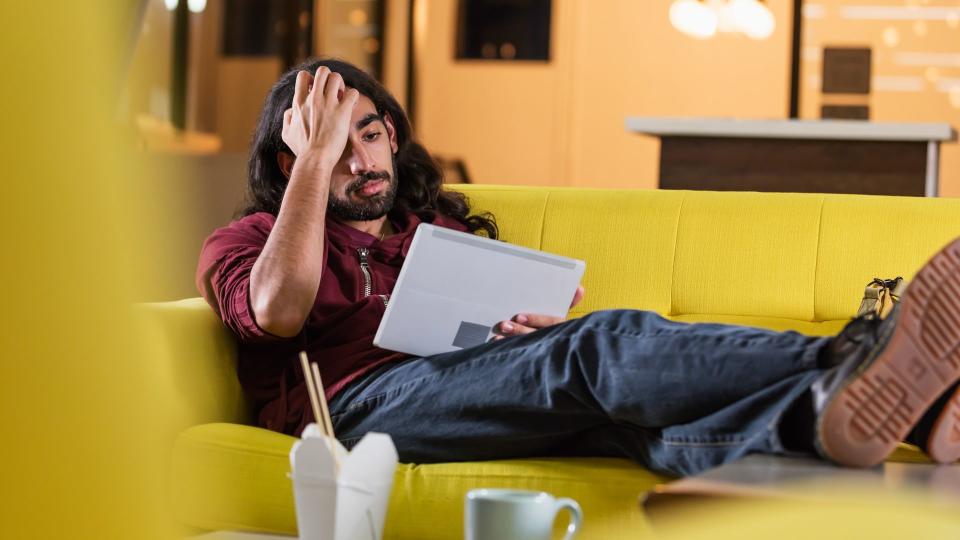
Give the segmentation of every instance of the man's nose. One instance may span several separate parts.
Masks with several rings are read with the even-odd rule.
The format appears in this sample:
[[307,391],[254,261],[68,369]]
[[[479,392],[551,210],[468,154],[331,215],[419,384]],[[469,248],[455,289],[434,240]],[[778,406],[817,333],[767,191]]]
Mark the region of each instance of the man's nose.
[[347,145],[348,159],[351,174],[358,175],[364,172],[372,171],[376,165],[371,154],[368,149],[364,148],[363,144],[359,144],[351,140]]

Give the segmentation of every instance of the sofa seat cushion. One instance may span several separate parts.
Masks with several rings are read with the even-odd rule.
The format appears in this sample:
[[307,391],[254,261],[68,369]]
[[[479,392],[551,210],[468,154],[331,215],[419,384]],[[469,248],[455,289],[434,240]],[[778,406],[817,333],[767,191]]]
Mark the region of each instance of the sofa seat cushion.
[[[479,487],[504,487],[546,491],[555,495],[577,499],[584,511],[586,527],[582,539],[603,539],[636,538],[650,531],[638,504],[638,496],[668,479],[650,472],[627,460],[604,458],[532,459],[416,465],[402,464],[397,468],[387,519],[385,539],[462,539],[463,515],[463,497],[468,490]],[[225,529],[297,534],[288,453],[296,438],[254,427],[220,423],[195,426],[181,433],[174,446],[171,480],[171,502],[178,521],[186,525],[207,530]],[[557,519],[558,532],[564,521]]]
[[[651,529],[639,507],[639,496],[669,479],[652,473],[627,460],[603,458],[543,458],[425,465],[401,464],[396,471],[384,539],[446,540],[462,538],[463,498],[468,490],[478,487],[504,487],[546,491],[556,495],[575,498],[583,506],[586,527],[579,539],[598,539],[642,538]],[[297,534],[288,455],[295,438],[259,428],[234,424],[218,423],[195,426],[180,433],[174,448],[171,477],[171,502],[178,521],[185,525],[206,530],[234,530]],[[898,461],[923,462],[927,460],[914,448],[903,444],[891,458]],[[558,518],[557,533],[565,521]]]

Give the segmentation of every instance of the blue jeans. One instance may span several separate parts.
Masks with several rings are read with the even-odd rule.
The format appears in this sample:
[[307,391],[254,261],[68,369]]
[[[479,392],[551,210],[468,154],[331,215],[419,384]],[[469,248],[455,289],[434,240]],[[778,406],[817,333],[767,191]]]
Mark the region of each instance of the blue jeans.
[[817,355],[829,339],[736,326],[670,322],[651,312],[616,310],[595,313],[523,336],[516,336],[467,349],[421,358],[413,358],[378,369],[345,388],[330,402],[336,435],[349,448],[370,430],[391,434],[402,461],[420,463],[500,459],[539,456],[610,456],[630,458],[654,471],[678,475],[692,474],[753,452],[786,453],[778,432],[782,413],[809,388],[822,371],[817,368]]

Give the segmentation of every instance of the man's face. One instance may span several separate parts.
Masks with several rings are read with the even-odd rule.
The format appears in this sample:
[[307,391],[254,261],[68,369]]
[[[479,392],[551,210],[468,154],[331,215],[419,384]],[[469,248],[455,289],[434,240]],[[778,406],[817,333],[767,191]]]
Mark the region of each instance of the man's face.
[[377,219],[384,216],[392,209],[397,191],[397,180],[395,176],[394,155],[397,149],[396,135],[391,118],[379,115],[372,101],[367,97],[361,94],[352,114],[348,139],[344,152],[334,168],[331,179],[328,210],[334,217],[344,221],[365,221]]

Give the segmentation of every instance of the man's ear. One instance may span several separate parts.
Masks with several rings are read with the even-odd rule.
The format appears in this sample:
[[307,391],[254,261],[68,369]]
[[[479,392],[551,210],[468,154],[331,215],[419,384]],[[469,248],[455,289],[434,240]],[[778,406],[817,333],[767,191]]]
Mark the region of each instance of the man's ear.
[[383,120],[387,130],[393,154],[396,154],[398,151],[398,145],[395,126],[392,118],[388,112],[383,114]]
[[288,180],[292,173],[292,169],[296,159],[294,155],[288,152],[281,151],[277,153],[277,162],[281,171]]

